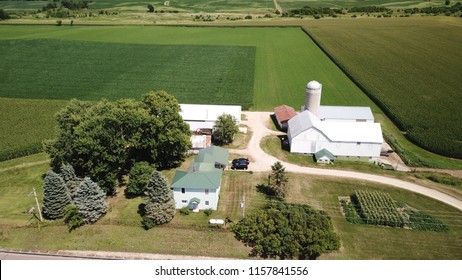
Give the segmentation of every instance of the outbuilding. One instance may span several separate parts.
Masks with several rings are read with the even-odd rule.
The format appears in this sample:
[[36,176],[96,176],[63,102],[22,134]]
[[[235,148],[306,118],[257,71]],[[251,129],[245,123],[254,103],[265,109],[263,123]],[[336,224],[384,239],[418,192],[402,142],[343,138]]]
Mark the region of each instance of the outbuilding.
[[213,129],[215,123],[219,116],[225,114],[229,114],[233,116],[236,120],[238,125],[240,125],[241,119],[241,106],[229,105],[216,105],[194,104],[180,104],[181,109],[180,114],[185,122],[189,124],[191,131],[197,131],[201,129]]
[[288,121],[292,118],[297,115],[297,114],[293,108],[289,106],[285,105],[281,105],[279,106],[274,108],[274,115],[280,129],[285,130],[287,130],[288,125]]

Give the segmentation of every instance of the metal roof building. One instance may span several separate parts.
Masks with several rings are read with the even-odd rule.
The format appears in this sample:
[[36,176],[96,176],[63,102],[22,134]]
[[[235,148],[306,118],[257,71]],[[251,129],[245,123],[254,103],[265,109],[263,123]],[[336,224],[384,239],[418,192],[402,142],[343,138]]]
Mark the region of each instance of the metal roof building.
[[342,122],[346,121],[367,122],[374,122],[374,117],[370,108],[371,107],[347,106],[320,106],[318,112],[318,116],[320,120],[325,121],[335,121]]
[[207,128],[211,129],[214,125],[219,116],[223,114],[229,114],[236,118],[238,126],[241,121],[241,106],[229,105],[216,105],[194,104],[180,104],[181,109],[180,114],[185,122],[189,124],[191,131],[195,131],[201,128]]
[[290,144],[290,151],[296,153],[313,154],[323,149],[327,149],[336,156],[378,158],[380,155],[381,146],[383,142],[382,131],[379,123],[361,122],[346,122],[322,121],[310,111],[304,111],[289,121],[288,136]]
[[207,148],[200,150],[194,162],[191,163],[187,171],[183,171],[177,170],[174,176],[171,187],[173,191],[177,209],[187,207],[193,210],[217,209],[223,169],[228,165],[229,154],[227,150],[216,146],[212,146]]
[[285,105],[284,105],[279,106],[274,108],[275,117],[278,123],[279,127],[283,129],[287,129],[288,123],[288,121],[292,118],[297,115],[297,114],[293,108],[289,106]]

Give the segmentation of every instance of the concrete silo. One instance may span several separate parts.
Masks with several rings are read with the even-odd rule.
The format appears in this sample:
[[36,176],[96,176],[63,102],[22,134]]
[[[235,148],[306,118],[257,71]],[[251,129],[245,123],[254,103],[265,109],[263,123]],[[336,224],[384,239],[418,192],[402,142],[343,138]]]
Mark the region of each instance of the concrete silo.
[[318,113],[320,105],[322,86],[323,85],[318,82],[313,80],[308,83],[306,89],[305,110],[307,110],[314,114],[314,115],[318,116]]

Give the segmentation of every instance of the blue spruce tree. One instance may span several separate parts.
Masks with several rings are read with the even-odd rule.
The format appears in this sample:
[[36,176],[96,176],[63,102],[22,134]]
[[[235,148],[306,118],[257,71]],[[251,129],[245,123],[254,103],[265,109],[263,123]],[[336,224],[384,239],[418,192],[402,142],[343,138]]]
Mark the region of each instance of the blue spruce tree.
[[81,183],[74,197],[74,204],[78,209],[79,212],[82,216],[85,223],[93,223],[100,219],[108,210],[108,205],[105,200],[106,196],[104,191],[99,187],[97,183],[93,182],[89,177],[86,177]]
[[58,219],[63,217],[66,211],[66,207],[71,204],[71,199],[68,191],[65,185],[64,181],[59,175],[52,171],[48,171],[46,175],[44,181],[43,190],[44,188],[43,201],[43,208],[42,212],[44,217],[47,219]]

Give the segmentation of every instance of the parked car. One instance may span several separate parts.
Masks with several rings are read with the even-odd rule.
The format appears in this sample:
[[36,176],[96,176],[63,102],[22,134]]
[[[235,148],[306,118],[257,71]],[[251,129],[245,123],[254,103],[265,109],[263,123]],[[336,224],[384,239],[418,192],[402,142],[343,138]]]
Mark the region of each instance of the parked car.
[[238,169],[242,169],[247,170],[248,168],[249,163],[250,163],[249,159],[245,158],[237,158],[239,159],[235,159],[232,161],[232,165],[231,167],[233,170]]

